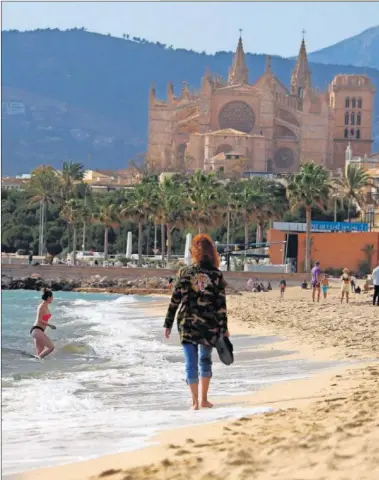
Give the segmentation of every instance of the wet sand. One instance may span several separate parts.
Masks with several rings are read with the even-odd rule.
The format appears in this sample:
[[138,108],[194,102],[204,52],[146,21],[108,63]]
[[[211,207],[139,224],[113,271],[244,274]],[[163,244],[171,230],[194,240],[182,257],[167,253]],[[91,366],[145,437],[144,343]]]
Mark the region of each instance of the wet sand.
[[[217,399],[216,404],[237,402],[252,406],[272,406],[275,412],[245,417],[235,421],[221,422],[166,432],[155,438],[158,445],[135,452],[113,455],[85,462],[26,473],[17,477],[30,480],[51,478],[69,480],[91,478],[117,480],[178,480],[182,479],[205,480],[279,479],[284,480],[378,480],[379,476],[379,331],[379,309],[370,303],[371,297],[357,295],[349,305],[340,305],[338,288],[331,289],[328,301],[317,305],[310,301],[310,292],[294,287],[287,290],[284,300],[279,300],[277,291],[266,294],[247,294],[228,298],[231,334],[271,335],[286,339],[260,346],[259,353],[263,355],[273,349],[292,351],[286,358],[304,358],[322,361],[344,361],[333,369],[305,379],[276,384],[250,395]],[[163,297],[155,311],[155,315],[162,315],[169,300]]]

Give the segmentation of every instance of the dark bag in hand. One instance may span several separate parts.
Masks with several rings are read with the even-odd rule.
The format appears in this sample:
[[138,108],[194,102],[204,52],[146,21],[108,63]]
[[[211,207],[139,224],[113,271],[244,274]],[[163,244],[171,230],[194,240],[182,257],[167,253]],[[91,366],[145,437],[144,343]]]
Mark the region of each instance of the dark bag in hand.
[[233,350],[233,346],[228,337],[222,335],[217,341],[216,344],[216,348],[220,359],[223,364],[227,365],[231,365],[234,361]]

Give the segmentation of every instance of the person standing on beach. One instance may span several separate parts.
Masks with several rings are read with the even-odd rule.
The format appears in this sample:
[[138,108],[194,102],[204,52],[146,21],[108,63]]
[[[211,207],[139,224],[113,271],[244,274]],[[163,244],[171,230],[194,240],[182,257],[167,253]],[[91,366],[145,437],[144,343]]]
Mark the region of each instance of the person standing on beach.
[[345,268],[341,277],[341,303],[343,303],[344,296],[345,298],[346,296],[346,303],[350,303],[349,302],[350,284],[351,280],[349,273],[349,269]]
[[323,294],[324,300],[328,299],[327,298],[327,294],[329,287],[329,285],[328,276],[325,274],[322,279],[321,282],[321,287]]
[[316,294],[317,291],[317,302],[321,301],[320,300],[320,296],[321,290],[320,292],[321,284],[320,279],[321,275],[320,262],[316,261],[314,266],[311,271],[312,294],[312,298],[313,302],[315,302]]
[[286,281],[283,276],[279,283],[280,292],[280,296],[283,300],[284,297],[284,295],[286,288]]
[[355,293],[356,281],[357,281],[355,276],[353,275],[351,275],[350,280],[351,289],[351,293]]
[[[177,320],[180,339],[183,346],[185,360],[186,380],[192,394],[192,408],[197,411],[200,407],[209,409],[213,406],[208,400],[208,393],[212,372],[212,350],[220,336],[229,336],[227,318],[225,289],[226,285],[222,272],[218,269],[219,259],[214,243],[208,235],[200,234],[193,238],[191,246],[191,253],[194,264],[180,270],[175,283],[164,324],[164,335],[167,340],[170,336],[176,313],[179,309]],[[200,371],[201,399],[199,403],[199,369]]]
[[373,305],[375,305],[375,301],[377,301],[377,306],[379,306],[379,261],[378,264],[376,268],[375,267],[372,273],[372,279],[374,287],[373,301]]

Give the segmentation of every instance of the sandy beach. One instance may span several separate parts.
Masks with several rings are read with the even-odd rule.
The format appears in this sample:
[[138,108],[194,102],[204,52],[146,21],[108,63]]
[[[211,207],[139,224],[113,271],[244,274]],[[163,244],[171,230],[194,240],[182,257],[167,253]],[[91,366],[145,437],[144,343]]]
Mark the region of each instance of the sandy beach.
[[[260,415],[246,416],[237,420],[168,431],[154,439],[155,445],[139,451],[108,456],[80,463],[27,472],[14,478],[29,480],[40,479],[82,480],[91,478],[117,480],[177,480],[181,479],[208,480],[278,479],[283,480],[377,480],[379,476],[379,334],[379,309],[372,306],[370,297],[362,295],[353,296],[349,305],[339,304],[339,288],[331,288],[328,301],[312,304],[310,291],[301,291],[297,286],[287,290],[284,300],[280,300],[278,291],[258,294],[249,293],[228,297],[229,323],[231,334],[274,335],[282,339],[277,345],[270,344],[263,348],[278,348],[294,351],[294,357],[337,362],[335,368],[305,379],[276,384],[245,397],[230,397],[217,400],[215,407],[221,403],[239,402],[247,405],[271,406],[275,411]],[[154,315],[164,315],[169,298],[162,298],[154,309]]]

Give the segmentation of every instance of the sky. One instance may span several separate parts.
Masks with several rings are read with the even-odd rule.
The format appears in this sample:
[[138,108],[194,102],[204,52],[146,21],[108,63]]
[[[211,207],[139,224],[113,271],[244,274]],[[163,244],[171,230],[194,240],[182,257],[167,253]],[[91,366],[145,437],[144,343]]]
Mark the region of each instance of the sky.
[[124,33],[173,46],[175,48],[183,48],[210,53],[235,50],[239,34],[241,28],[245,52],[287,56],[297,55],[304,28],[308,52],[315,51],[357,34],[366,29],[379,23],[379,2],[200,2],[12,2],[2,2],[2,29],[32,30],[38,28],[57,28],[64,29],[84,26],[89,31],[121,37]]

